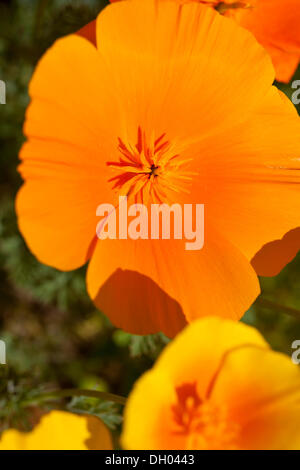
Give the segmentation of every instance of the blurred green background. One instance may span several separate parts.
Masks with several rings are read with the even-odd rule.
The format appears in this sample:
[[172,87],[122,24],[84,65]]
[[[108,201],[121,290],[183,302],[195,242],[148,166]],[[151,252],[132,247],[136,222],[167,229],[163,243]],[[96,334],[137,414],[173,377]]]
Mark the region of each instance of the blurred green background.
[[[74,32],[93,19],[106,4],[106,0],[0,0],[0,77],[7,85],[7,105],[0,105],[0,339],[5,341],[7,346],[7,366],[0,366],[0,431],[8,426],[15,426],[24,429],[30,427],[41,412],[37,397],[41,392],[54,388],[87,388],[127,395],[138,376],[151,365],[168,341],[162,334],[145,337],[134,336],[115,329],[103,315],[95,309],[85,291],[85,268],[71,273],[63,273],[39,264],[27,249],[18,231],[14,209],[14,199],[21,182],[16,169],[18,162],[18,151],[23,141],[22,130],[25,110],[28,103],[27,87],[35,65],[47,48],[59,37]],[[256,326],[260,330],[275,349],[291,354],[291,342],[300,338],[300,255],[275,278],[262,279],[262,297],[277,305],[265,305],[259,300],[246,314],[243,321]],[[112,404],[89,399],[74,399],[70,401],[59,401],[47,403],[47,407],[66,406],[70,409],[87,411],[102,417],[117,434],[121,423],[120,408]],[[289,97],[294,90],[288,85],[281,87]],[[295,308],[291,315],[285,312],[281,305]],[[30,402],[35,406],[24,406]]]

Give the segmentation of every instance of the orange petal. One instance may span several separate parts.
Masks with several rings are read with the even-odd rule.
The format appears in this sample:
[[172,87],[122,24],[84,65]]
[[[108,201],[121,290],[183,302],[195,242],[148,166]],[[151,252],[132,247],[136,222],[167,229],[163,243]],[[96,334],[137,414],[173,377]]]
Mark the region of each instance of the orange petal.
[[117,2],[105,9],[97,19],[97,40],[99,49],[110,65],[110,71],[115,89],[126,116],[128,130],[132,128],[135,136],[137,123],[144,129],[155,129],[158,135],[167,132],[170,139],[180,139],[211,135],[221,128],[225,129],[245,119],[249,112],[259,104],[274,80],[274,71],[268,56],[249,33],[202,4],[192,2],[181,6],[175,2],[162,2],[133,0],[129,2]]
[[256,2],[255,6],[252,8],[240,10],[237,17],[239,24],[248,29],[254,34],[257,39],[268,51],[271,55],[276,71],[276,78],[281,81],[288,82],[291,78],[300,60],[300,31],[299,27],[300,21],[300,12],[298,0],[279,0],[265,1],[261,0]]
[[20,229],[31,250],[41,262],[63,270],[75,269],[85,263],[90,256],[93,241],[96,235],[96,210],[99,204],[112,202],[115,196],[112,192],[104,156],[112,155],[112,142],[117,142],[117,129],[108,124],[111,117],[117,127],[117,118],[114,106],[114,99],[109,94],[103,72],[103,65],[95,48],[88,42],[76,36],[70,36],[59,41],[48,51],[39,64],[30,85],[30,93],[32,100],[27,112],[25,127],[25,133],[29,140],[22,148],[20,156],[23,161],[19,169],[26,182],[17,197],[16,207]]
[[[112,89],[106,66],[96,49],[91,43],[76,35],[72,35],[57,41],[46,53],[39,62],[29,86],[31,103],[27,111],[24,129],[26,137],[67,143],[82,150],[80,163],[88,165],[101,165],[106,157],[106,153],[116,147],[117,138],[119,134],[120,119],[117,102]],[[83,153],[88,149],[94,152],[93,156]],[[41,155],[40,160],[44,160]],[[55,159],[55,153],[52,158]]]
[[[274,0],[270,1],[262,0],[252,0],[249,2],[243,2],[250,7],[232,8],[221,14],[234,19],[239,24],[253,33],[257,39],[269,53],[276,71],[276,80],[283,82],[288,83],[295,72],[300,61],[300,35],[299,30],[300,16],[298,0]],[[225,0],[221,2],[217,0],[198,0],[199,3],[214,7],[226,4],[235,4],[240,3],[233,0]],[[184,4],[192,2],[194,0],[174,0],[178,4]],[[120,0],[110,0],[112,3]]]
[[[71,169],[64,172],[59,169],[56,173],[52,170],[54,174],[53,180],[41,176],[42,170],[38,169],[39,176],[26,182],[18,193],[16,204],[19,228],[32,252],[41,262],[65,271],[75,269],[86,263],[92,254],[93,240],[96,236],[96,226],[97,222],[96,213],[98,184],[92,177]],[[47,173],[50,175],[51,169]]]
[[270,1],[262,0],[258,0],[254,8],[239,10],[244,14],[239,23],[245,27],[249,28],[259,41],[270,45],[272,44],[280,49],[290,52],[299,52],[300,42],[300,36],[299,25],[300,17],[299,4],[298,0],[275,0]]
[[291,53],[284,51],[272,46],[265,46],[270,55],[271,55],[272,61],[276,71],[276,79],[281,82],[285,83],[289,83],[293,77],[297,69],[300,62],[300,47],[299,49],[299,53]]
[[300,198],[299,194],[300,172],[300,120],[294,107],[285,96],[273,87],[266,96],[264,104],[256,111],[248,121],[227,133],[197,144],[194,150],[199,156],[192,164],[198,167],[199,178],[195,180],[192,198],[194,202],[201,200],[207,205],[207,222],[217,227],[220,232],[245,254],[249,261],[267,243],[282,238],[287,232],[300,226]]
[[[179,315],[178,303],[189,322],[203,316],[216,314],[233,319],[239,319],[259,294],[258,280],[250,264],[235,247],[207,227],[204,248],[199,251],[185,251],[185,240],[104,240],[98,242],[88,269],[87,282],[89,294],[99,308],[108,315],[115,325],[133,333],[143,334],[161,331],[172,337],[184,324]],[[117,294],[113,295],[113,286],[121,280],[118,286]],[[168,295],[162,296],[157,286]],[[171,297],[173,303],[167,297]]]

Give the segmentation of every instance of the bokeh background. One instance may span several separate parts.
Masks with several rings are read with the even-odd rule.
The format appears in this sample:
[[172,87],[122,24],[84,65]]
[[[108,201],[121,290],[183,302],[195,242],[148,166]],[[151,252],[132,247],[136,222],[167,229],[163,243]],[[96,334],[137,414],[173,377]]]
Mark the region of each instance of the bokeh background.
[[[85,288],[85,268],[69,273],[63,273],[40,264],[29,252],[18,231],[14,209],[14,198],[22,182],[16,170],[18,163],[18,152],[23,141],[22,128],[25,110],[29,100],[27,91],[30,78],[37,62],[44,52],[57,38],[76,31],[95,17],[107,2],[103,0],[0,0],[0,78],[7,83],[7,105],[0,105],[0,339],[7,343],[7,366],[0,366],[0,431],[10,426],[28,430],[44,410],[61,407],[76,411],[88,412],[102,417],[118,438],[121,422],[121,410],[118,405],[93,399],[75,398],[71,400],[54,400],[44,403],[39,400],[40,394],[54,388],[86,388],[110,392],[126,396],[137,378],[150,367],[169,340],[162,334],[140,337],[115,329],[101,312],[97,311],[88,297]],[[300,254],[275,278],[261,279],[262,295],[241,320],[257,327],[275,349],[292,355],[291,343],[296,339],[300,339]],[[290,84],[280,87],[290,97],[293,91]],[[299,70],[295,78],[300,78]]]

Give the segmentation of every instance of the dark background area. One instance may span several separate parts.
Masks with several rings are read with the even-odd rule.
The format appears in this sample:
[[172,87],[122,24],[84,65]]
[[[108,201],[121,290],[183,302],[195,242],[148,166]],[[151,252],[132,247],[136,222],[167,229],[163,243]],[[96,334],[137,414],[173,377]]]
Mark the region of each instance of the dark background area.
[[[69,273],[63,273],[40,264],[29,252],[18,231],[14,209],[14,199],[21,182],[16,170],[18,163],[18,152],[23,141],[22,128],[25,110],[29,101],[27,91],[29,81],[36,63],[43,53],[57,38],[76,31],[93,19],[106,4],[106,0],[16,0],[8,1],[0,0],[0,79],[5,81],[7,88],[6,105],[0,105],[0,339],[5,341],[7,346],[7,366],[0,366],[0,431],[11,425],[24,430],[31,426],[42,410],[60,406],[75,410],[83,410],[99,416],[118,432],[121,420],[119,407],[110,403],[89,399],[74,399],[70,401],[54,401],[46,405],[39,403],[39,393],[54,388],[87,388],[127,395],[138,376],[150,366],[168,341],[162,334],[145,337],[130,335],[114,328],[103,314],[96,310],[86,293],[85,282],[85,269]],[[246,315],[243,320],[259,329],[275,349],[291,354],[291,342],[300,338],[300,255],[275,278],[262,279],[262,297],[276,304],[271,307],[258,300]],[[294,307],[293,315],[287,314],[279,305]],[[281,87],[289,97],[293,91],[290,85]]]

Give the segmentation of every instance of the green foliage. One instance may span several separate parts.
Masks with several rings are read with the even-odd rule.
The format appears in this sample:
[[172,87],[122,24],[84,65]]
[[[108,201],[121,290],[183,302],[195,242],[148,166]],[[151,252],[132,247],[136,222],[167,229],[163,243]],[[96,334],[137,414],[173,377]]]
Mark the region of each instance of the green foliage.
[[132,357],[139,357],[145,355],[149,357],[155,361],[159,355],[162,351],[164,347],[168,344],[170,340],[162,333],[158,333],[160,334],[142,336],[134,335],[131,336],[130,345],[130,352]]
[[42,391],[42,387],[37,383],[33,384],[32,380],[25,376],[17,372],[12,368],[0,365],[0,432],[1,432],[8,428],[17,428],[26,431],[31,429],[40,415],[39,409],[33,406],[26,406],[25,403],[31,403]]
[[122,422],[122,418],[120,406],[108,401],[104,402],[97,399],[74,397],[67,407],[68,410],[75,413],[79,413],[90,414],[99,418],[106,424],[111,431],[116,431],[120,426]]

